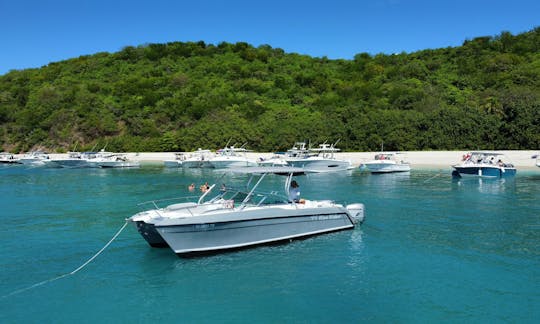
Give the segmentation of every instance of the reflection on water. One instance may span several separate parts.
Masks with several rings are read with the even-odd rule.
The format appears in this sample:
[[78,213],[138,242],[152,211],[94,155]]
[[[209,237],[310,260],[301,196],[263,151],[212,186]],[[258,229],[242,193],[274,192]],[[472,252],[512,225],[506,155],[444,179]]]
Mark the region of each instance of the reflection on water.
[[452,178],[453,189],[460,190],[466,190],[477,189],[481,193],[494,194],[498,193],[502,193],[508,191],[512,192],[515,188],[516,182],[515,177],[510,177],[508,178]]
[[389,186],[387,185],[393,186],[398,185],[404,181],[409,180],[411,175],[410,171],[408,172],[385,173],[375,174],[370,174],[368,180],[368,184],[378,185]]

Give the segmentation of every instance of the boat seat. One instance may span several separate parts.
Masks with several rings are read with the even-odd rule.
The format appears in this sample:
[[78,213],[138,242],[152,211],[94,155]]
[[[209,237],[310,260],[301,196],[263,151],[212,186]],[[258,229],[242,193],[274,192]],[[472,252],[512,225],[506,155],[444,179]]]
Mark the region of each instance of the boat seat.
[[187,208],[197,206],[197,203],[191,202],[187,203],[179,203],[167,206],[166,209],[169,210],[175,210]]

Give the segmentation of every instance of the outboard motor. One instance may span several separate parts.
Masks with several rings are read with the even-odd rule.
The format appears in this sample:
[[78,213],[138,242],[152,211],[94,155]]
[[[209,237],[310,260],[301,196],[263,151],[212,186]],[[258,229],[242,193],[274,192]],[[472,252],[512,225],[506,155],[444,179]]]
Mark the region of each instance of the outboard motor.
[[354,219],[355,223],[359,223],[361,224],[364,220],[365,216],[364,215],[364,204],[360,203],[354,203],[356,204],[351,204],[346,206],[346,208]]

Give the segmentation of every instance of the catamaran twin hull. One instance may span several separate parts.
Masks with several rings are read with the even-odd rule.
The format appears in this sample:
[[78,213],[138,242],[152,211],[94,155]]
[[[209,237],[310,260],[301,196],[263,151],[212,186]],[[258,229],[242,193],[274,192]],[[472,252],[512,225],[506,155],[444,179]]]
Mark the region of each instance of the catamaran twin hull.
[[344,211],[340,213],[336,211],[336,213],[263,218],[211,223],[192,224],[168,226],[156,226],[157,231],[177,255],[186,255],[244,248],[250,246],[265,244],[341,230],[349,229],[354,227],[354,223]]
[[354,228],[355,224],[364,221],[364,204],[356,203],[345,206],[337,204],[330,200],[308,200],[302,199],[297,202],[288,201],[287,197],[277,191],[266,193],[255,191],[263,179],[270,174],[286,176],[285,181],[284,192],[289,192],[293,177],[306,174],[306,169],[291,167],[249,167],[241,169],[233,169],[237,173],[246,173],[251,175],[245,190],[239,190],[221,185],[216,197],[204,201],[217,185],[213,184],[196,202],[184,202],[169,205],[163,208],[158,207],[163,201],[153,201],[140,204],[139,206],[149,205],[155,207],[132,216],[128,220],[136,224],[138,231],[151,246],[169,246],[177,255],[182,255],[212,253],[283,241],[336,231]]
[[165,240],[161,236],[156,230],[154,224],[138,220],[140,221],[133,221],[139,233],[147,242],[151,246],[157,248],[162,248],[169,247]]
[[307,208],[301,205],[287,204],[281,206],[248,208],[236,211],[220,212],[213,215],[197,216],[182,218],[165,218],[152,222],[136,221],[137,230],[152,247],[170,247],[178,256],[211,253],[283,241],[336,231],[354,228],[356,222],[364,221],[364,206],[360,204],[353,204],[346,207],[339,205],[328,207]]

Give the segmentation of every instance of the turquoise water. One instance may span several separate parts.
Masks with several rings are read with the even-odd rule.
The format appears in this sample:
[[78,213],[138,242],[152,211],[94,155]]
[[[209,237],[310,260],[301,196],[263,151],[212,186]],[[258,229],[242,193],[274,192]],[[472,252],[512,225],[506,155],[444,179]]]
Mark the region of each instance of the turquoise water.
[[[366,207],[366,223],[353,230],[319,236],[282,245],[262,247],[201,258],[180,259],[168,249],[151,249],[130,224],[98,258],[75,274],[25,290],[33,285],[73,271],[100,250],[122,226],[126,217],[138,212],[137,203],[187,194],[187,187],[192,181],[199,185],[206,181],[241,183],[242,179],[207,170],[187,171],[148,167],[134,170],[64,169],[32,169],[18,166],[0,168],[1,233],[0,242],[0,323],[67,323],[225,322],[505,322],[528,323],[538,322],[540,313],[540,171],[519,172],[515,179],[476,179],[452,180],[449,170],[414,170],[409,174],[375,175],[359,172],[311,175],[298,178],[304,198],[332,199],[348,203],[363,202]],[[276,186],[283,178],[273,177],[270,182]]]

